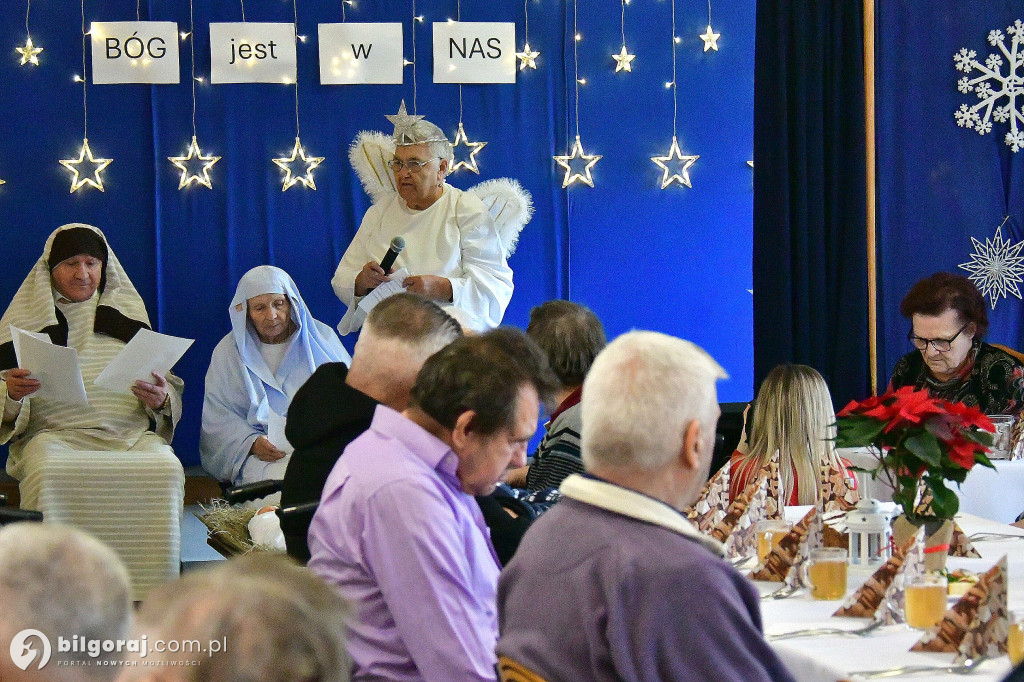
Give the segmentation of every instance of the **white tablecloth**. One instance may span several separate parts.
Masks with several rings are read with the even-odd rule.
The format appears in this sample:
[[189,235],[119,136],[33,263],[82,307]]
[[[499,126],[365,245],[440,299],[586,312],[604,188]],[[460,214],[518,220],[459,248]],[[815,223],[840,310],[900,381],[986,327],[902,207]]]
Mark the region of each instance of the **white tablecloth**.
[[[960,499],[960,512],[1003,523],[1012,523],[1024,509],[1024,460],[1010,461],[997,459],[993,463],[997,470],[975,465],[960,488],[953,486]],[[869,474],[857,473],[858,487],[862,495],[884,501],[891,501],[891,488],[882,480],[872,480]],[[837,453],[854,465],[872,469],[877,462],[865,448],[840,448]]]
[[[834,637],[802,638],[773,642],[772,646],[800,682],[822,682],[828,680],[857,679],[850,674],[858,670],[871,670],[908,665],[950,665],[954,654],[918,653],[908,651],[923,633],[901,625],[882,627],[864,638]],[[957,520],[966,533],[989,532],[1019,534],[1022,539],[975,542],[983,559],[949,558],[949,568],[966,568],[978,573],[987,570],[1005,554],[1008,560],[1009,574],[1009,609],[1024,610],[1024,530],[969,515],[961,515]],[[805,591],[787,599],[761,601],[766,635],[814,627],[841,627],[856,629],[868,623],[866,619],[832,618],[831,614],[839,607],[841,601],[813,601]],[[969,679],[992,681],[1001,680],[1011,669],[1008,657],[985,661]],[[912,680],[964,680],[963,676],[931,674],[894,678]],[[848,584],[850,593],[869,576],[870,570],[858,573],[851,570]],[[779,587],[777,583],[757,583],[764,594]]]

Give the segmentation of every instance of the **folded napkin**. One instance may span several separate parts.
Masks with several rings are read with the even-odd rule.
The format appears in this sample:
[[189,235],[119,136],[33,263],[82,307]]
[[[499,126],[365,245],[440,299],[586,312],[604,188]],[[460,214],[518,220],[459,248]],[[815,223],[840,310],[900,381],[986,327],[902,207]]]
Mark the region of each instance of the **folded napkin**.
[[694,504],[685,511],[686,516],[695,527],[703,533],[707,534],[723,519],[730,504],[729,500],[730,482],[730,462],[726,462],[724,466],[708,480]]
[[1009,623],[1007,609],[1007,562],[1005,554],[997,564],[980,577],[978,582],[952,607],[946,611],[941,622],[926,632],[910,651],[952,652],[957,654],[955,662],[959,664],[969,658],[976,658],[980,655],[994,657],[1006,652],[1007,635]]
[[913,545],[913,538],[904,548],[898,547],[893,548],[891,557],[869,577],[867,581],[844,601],[843,605],[832,615],[838,617],[847,617],[874,618],[890,587],[898,577],[902,580],[904,565],[907,553]]
[[962,528],[954,521],[952,536],[950,541],[949,556],[969,558],[982,558],[980,554]]
[[762,476],[766,476],[768,483],[767,495],[764,519],[780,519],[783,517],[785,501],[782,499],[781,484],[779,461],[780,456],[777,450],[769,461],[765,471],[762,472]]
[[748,528],[751,514],[757,515],[761,519],[765,511],[764,504],[767,493],[767,480],[763,477],[757,479],[747,486],[739,496],[729,506],[724,516],[708,533],[712,537],[720,542],[725,543],[735,530]]
[[847,482],[844,472],[837,468],[829,462],[824,462],[821,468],[821,478],[822,484],[821,495],[824,505],[824,512],[841,511],[851,511],[859,500],[859,495],[855,490],[851,490]]
[[[744,510],[733,526],[732,530],[725,542],[725,555],[727,559],[742,558],[756,556],[758,551],[757,524],[766,519],[768,491],[768,480],[763,477],[757,485]],[[718,537],[713,530],[712,537]]]
[[799,586],[799,570],[793,571],[794,567],[798,568],[810,555],[810,548],[821,546],[821,516],[816,508],[812,508],[772,550],[766,558],[764,565],[749,576],[754,580],[790,583],[789,576],[794,574],[794,583],[790,586]]

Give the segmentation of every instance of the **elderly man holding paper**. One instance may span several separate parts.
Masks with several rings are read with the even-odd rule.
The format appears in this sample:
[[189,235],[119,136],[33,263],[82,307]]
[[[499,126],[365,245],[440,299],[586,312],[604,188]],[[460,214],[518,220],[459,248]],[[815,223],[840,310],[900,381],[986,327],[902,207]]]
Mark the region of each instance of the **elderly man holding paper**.
[[[135,335],[150,326],[144,303],[98,228],[74,223],[59,227],[47,240],[42,254],[0,320],[0,443],[11,442],[7,471],[20,481],[21,508],[37,508],[40,481],[39,462],[53,451],[84,450],[171,451],[169,444],[181,412],[182,381],[174,375],[154,372],[151,381],[140,380],[118,391],[93,382]],[[76,350],[86,401],[75,400],[69,386],[51,386],[37,374],[47,368],[20,367],[12,338],[19,330],[47,336],[54,345]]]

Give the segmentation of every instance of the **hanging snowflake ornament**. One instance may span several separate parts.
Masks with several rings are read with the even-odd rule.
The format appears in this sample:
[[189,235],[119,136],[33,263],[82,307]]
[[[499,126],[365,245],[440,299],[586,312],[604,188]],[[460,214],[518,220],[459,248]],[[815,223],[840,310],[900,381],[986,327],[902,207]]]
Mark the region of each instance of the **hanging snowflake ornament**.
[[1024,241],[1013,243],[1002,238],[1001,225],[997,229],[992,240],[986,239],[984,244],[972,236],[975,252],[970,255],[971,261],[957,266],[969,273],[968,278],[976,283],[981,293],[988,298],[993,311],[998,300],[1012,294],[1022,300],[1021,293],[1017,285],[1024,282],[1024,256],[1019,255],[1024,245]]
[[[1024,149],[1024,23],[1019,18],[1005,33],[998,29],[988,32],[988,42],[1003,54],[990,53],[983,64],[977,60],[977,51],[961,48],[954,56],[955,68],[967,75],[957,81],[958,90],[963,94],[974,93],[981,102],[971,106],[963,103],[954,114],[958,126],[974,130],[982,136],[992,131],[992,121],[1010,124],[1004,140],[1014,153]],[[976,70],[981,74],[973,78],[969,75]],[[1011,37],[1010,48],[1006,44],[1007,36]],[[1007,69],[1004,75],[1003,66]]]

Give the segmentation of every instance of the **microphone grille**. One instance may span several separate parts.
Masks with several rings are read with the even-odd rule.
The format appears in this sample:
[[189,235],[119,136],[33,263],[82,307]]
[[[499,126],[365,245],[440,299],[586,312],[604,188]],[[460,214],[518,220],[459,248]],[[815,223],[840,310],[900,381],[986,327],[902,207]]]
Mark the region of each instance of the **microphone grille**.
[[396,251],[400,251],[404,249],[406,245],[404,238],[400,236],[395,236],[391,242],[391,249]]

